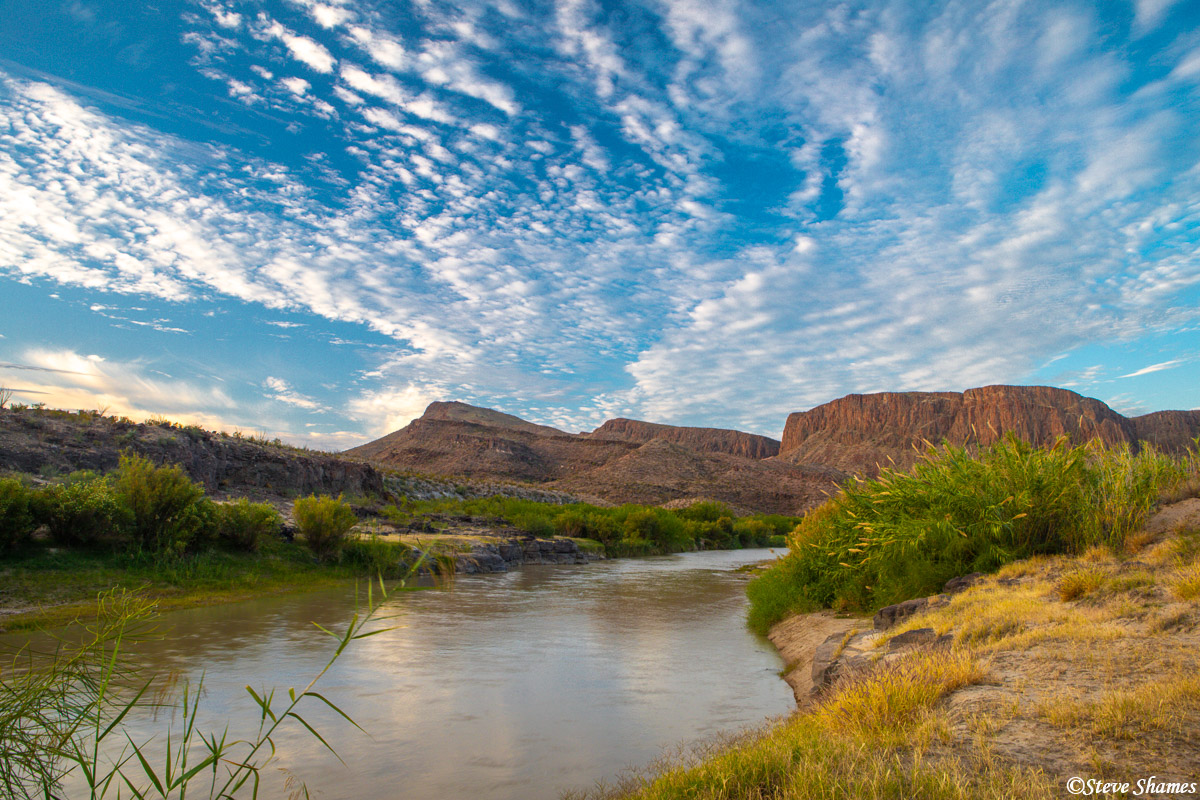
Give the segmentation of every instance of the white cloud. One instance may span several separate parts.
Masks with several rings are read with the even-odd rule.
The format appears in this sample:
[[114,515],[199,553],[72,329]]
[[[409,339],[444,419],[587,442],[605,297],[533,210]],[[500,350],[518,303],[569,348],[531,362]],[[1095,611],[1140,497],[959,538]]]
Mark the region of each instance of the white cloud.
[[1134,0],[1135,9],[1134,30],[1141,34],[1148,33],[1159,25],[1166,16],[1173,6],[1177,4],[1178,0]]
[[35,349],[26,350],[19,358],[23,365],[34,369],[23,372],[23,391],[38,395],[31,400],[56,408],[77,409],[106,409],[109,414],[140,420],[159,415],[165,415],[176,421],[218,429],[232,429],[226,414],[233,415],[236,404],[224,390],[215,386],[199,386],[190,382],[155,378],[148,375],[149,370],[144,363],[109,360],[94,354],[84,354],[71,350]]
[[404,386],[364,392],[350,402],[350,415],[364,423],[372,435],[378,437],[399,429],[423,414],[426,407],[432,402],[442,399],[444,390],[440,387],[409,384]]
[[302,96],[306,94],[312,86],[309,82],[299,77],[288,77],[280,80],[280,83],[290,92],[298,96]]
[[275,38],[282,42],[293,57],[316,71],[327,74],[332,72],[336,61],[325,47],[311,38],[296,34],[278,22],[266,20],[265,16],[260,15],[259,21],[263,35]]
[[1170,361],[1154,364],[1140,369],[1131,373],[1119,376],[1121,378],[1129,378],[1136,377],[1164,370],[1171,369],[1183,363],[1181,360],[1170,360]]
[[324,411],[323,406],[312,398],[297,391],[284,379],[272,376],[268,376],[264,381],[263,386],[271,393],[267,395],[270,399],[310,411]]

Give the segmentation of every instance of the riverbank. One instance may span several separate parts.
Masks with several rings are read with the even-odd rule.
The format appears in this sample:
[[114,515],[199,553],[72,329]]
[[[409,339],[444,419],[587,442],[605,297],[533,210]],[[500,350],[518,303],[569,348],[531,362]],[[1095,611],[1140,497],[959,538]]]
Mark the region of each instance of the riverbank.
[[1119,553],[1099,546],[1077,556],[1038,556],[952,586],[950,592],[882,611],[874,620],[839,619],[828,613],[794,616],[772,628],[772,639],[790,664],[801,709],[786,722],[761,731],[694,764],[645,779],[635,790],[593,794],[604,797],[668,798],[811,797],[1044,798],[1067,796],[1071,778],[1130,784],[1125,791],[1100,792],[1101,797],[1137,794],[1137,782],[1154,779],[1157,796],[1200,797],[1200,755],[1193,734],[1200,726],[1200,542],[1200,497],[1162,507]]

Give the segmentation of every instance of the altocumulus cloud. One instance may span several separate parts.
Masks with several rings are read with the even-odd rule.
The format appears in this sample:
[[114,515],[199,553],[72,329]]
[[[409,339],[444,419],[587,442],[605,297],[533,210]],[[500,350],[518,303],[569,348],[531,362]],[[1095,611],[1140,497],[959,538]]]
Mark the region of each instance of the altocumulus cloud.
[[[159,66],[200,108],[229,122],[207,135],[168,131],[49,82],[9,74],[0,88],[0,271],[20,281],[48,281],[118,298],[148,296],[182,304],[222,298],[369,329],[389,339],[365,370],[333,376],[326,396],[275,366],[258,383],[259,395],[288,407],[295,430],[312,413],[359,423],[365,433],[383,433],[414,417],[433,399],[474,399],[579,429],[613,414],[777,432],[783,415],[850,391],[944,389],[1023,379],[1052,357],[1097,342],[1178,335],[1197,326],[1200,147],[1194,132],[1200,43],[1177,18],[1186,5],[1144,0],[1125,10],[1005,0],[983,7],[977,2],[808,4],[672,2],[614,10],[590,0],[568,0],[551,9],[507,3],[421,4],[401,19],[387,3],[295,2],[257,4],[203,0],[169,23],[178,46]],[[1091,372],[1074,368],[1081,392],[1095,387]],[[197,397],[214,412],[230,398]]]

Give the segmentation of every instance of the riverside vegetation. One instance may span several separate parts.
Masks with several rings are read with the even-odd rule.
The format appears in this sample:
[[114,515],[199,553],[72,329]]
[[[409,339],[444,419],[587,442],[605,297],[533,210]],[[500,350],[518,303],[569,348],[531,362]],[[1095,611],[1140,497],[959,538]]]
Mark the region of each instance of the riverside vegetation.
[[[31,476],[0,477],[0,601],[9,613],[0,618],[0,628],[14,630],[65,622],[94,611],[96,593],[115,584],[131,589],[167,608],[241,599],[269,592],[312,588],[353,578],[402,576],[425,551],[433,557],[462,545],[451,534],[459,521],[470,520],[479,531],[546,537],[563,536],[609,556],[647,555],[697,549],[779,545],[798,519],[779,515],[736,516],[724,503],[701,502],[678,511],[632,504],[605,508],[584,503],[557,504],[509,497],[427,499],[313,496],[277,501],[290,506],[296,536],[284,537],[285,518],[273,504],[241,498],[217,503],[177,466],[158,466],[142,456],[126,453],[113,473],[77,472],[51,482]],[[404,540],[378,534],[390,531],[411,532]],[[438,569],[439,560],[431,557],[427,565]]]
[[[807,517],[789,536],[790,551],[750,585],[752,626],[762,631],[791,614],[829,607],[863,614],[887,604],[938,592],[946,579],[977,570],[996,574],[874,638],[876,668],[845,676],[788,720],[723,742],[586,794],[594,798],[959,798],[1058,797],[1071,774],[1133,782],[1157,774],[1161,785],[1195,796],[1200,764],[1191,734],[1200,723],[1200,633],[1200,508],[1200,444],[1182,459],[1097,445],[1037,449],[1010,437],[974,455],[954,447],[933,448],[911,471],[885,470],[875,480],[856,480]],[[940,644],[905,648],[888,657],[892,638],[915,629],[930,629]],[[1187,520],[1152,529],[1142,527],[1157,506],[1190,508]]]

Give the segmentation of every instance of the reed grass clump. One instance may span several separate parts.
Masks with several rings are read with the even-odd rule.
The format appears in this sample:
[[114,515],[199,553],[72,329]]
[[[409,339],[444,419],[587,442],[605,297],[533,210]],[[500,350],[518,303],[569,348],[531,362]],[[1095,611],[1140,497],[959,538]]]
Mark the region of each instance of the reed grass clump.
[[1135,454],[1126,446],[1104,447],[1095,442],[1071,448],[1063,437],[1051,448],[1037,448],[1010,435],[977,453],[949,445],[930,449],[909,472],[885,468],[876,479],[851,481],[824,505],[810,513],[789,535],[790,553],[749,587],[751,626],[761,632],[790,613],[828,607],[865,612],[911,598],[936,593],[952,577],[976,571],[990,572],[1007,563],[1042,554],[1080,553],[1095,545],[1119,552],[1163,496],[1189,481],[1198,462],[1194,453],[1180,459],[1166,456],[1147,446]]

